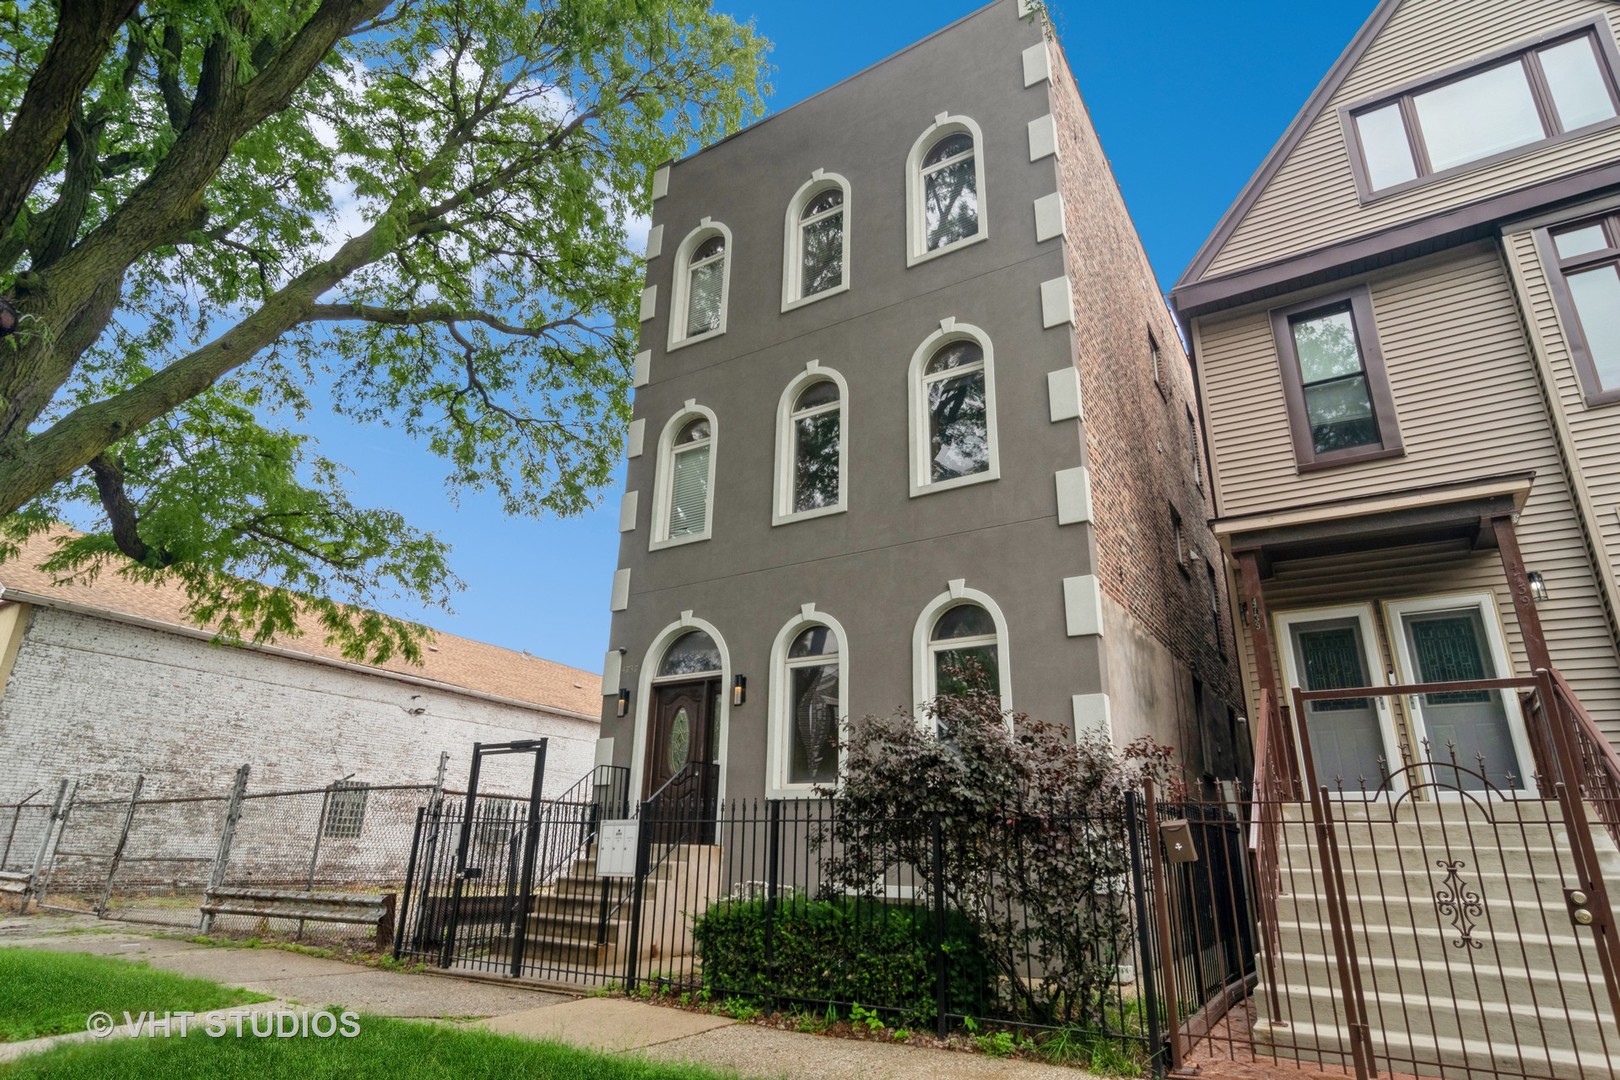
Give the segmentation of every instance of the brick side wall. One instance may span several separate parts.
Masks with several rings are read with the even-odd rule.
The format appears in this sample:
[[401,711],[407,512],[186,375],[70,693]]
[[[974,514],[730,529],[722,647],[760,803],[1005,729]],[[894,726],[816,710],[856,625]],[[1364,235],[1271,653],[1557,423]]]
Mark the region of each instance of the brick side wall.
[[[1205,471],[1202,432],[1198,430],[1198,469],[1195,473],[1188,428],[1189,410],[1198,424],[1192,375],[1183,346],[1062,52],[1049,42],[1069,278],[1073,284],[1078,356],[1093,499],[1097,571],[1105,591],[1143,631],[1166,646],[1203,683],[1206,695],[1204,748],[1212,768],[1231,748],[1222,704],[1240,701],[1221,552],[1207,524],[1213,513]],[[1171,511],[1180,515],[1187,552],[1199,554],[1178,565]],[[1207,567],[1213,558],[1221,601],[1212,614]],[[1150,357],[1149,334],[1160,348],[1159,380],[1155,383]]]
[[[598,724],[336,668],[247,650],[216,647],[200,640],[64,611],[35,608],[0,703],[0,760],[8,765],[0,784],[0,802],[45,787],[47,799],[61,778],[77,778],[86,791],[127,792],[135,774],[146,773],[146,796],[225,792],[238,765],[251,764],[250,792],[324,785],[352,773],[357,781],[372,783],[432,783],[440,751],[449,751],[448,780],[452,787],[464,786],[473,743],[549,737],[546,794],[557,794],[586,774],[593,762]],[[487,791],[527,793],[527,762],[514,758],[486,762],[483,784]]]

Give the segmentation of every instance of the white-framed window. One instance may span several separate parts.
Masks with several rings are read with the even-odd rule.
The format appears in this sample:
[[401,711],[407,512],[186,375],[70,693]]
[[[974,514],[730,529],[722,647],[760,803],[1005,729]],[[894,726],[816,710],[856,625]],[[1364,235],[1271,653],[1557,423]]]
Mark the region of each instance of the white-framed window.
[[773,525],[841,512],[847,508],[847,483],[848,443],[846,427],[848,388],[842,375],[813,361],[785,389],[778,403],[775,494]]
[[725,225],[706,217],[682,242],[676,253],[669,325],[669,350],[723,334],[726,329],[732,247],[731,232]]
[[833,787],[841,781],[840,743],[845,734],[849,711],[846,678],[847,641],[841,624],[809,604],[787,622],[777,636],[772,651],[772,677],[769,707],[771,731],[767,752],[767,797],[809,797],[816,787]]
[[909,154],[907,170],[908,266],[988,238],[982,133],[970,117],[942,114],[918,137]]
[[655,485],[651,549],[709,539],[712,529],[712,492],[714,487],[716,426],[714,412],[688,399],[681,411],[667,423],[661,436]]
[[1009,712],[1013,708],[1008,647],[1008,623],[1000,607],[988,594],[966,587],[964,581],[952,581],[947,591],[934,598],[922,611],[915,626],[913,644],[914,695],[919,705],[955,688],[951,670],[970,660],[986,672],[1000,697],[1002,709]]
[[843,176],[817,169],[790,201],[785,220],[783,291],[783,312],[848,290],[850,286],[850,185]]
[[911,496],[999,478],[992,342],[981,329],[947,319],[914,352],[909,377],[911,416]]

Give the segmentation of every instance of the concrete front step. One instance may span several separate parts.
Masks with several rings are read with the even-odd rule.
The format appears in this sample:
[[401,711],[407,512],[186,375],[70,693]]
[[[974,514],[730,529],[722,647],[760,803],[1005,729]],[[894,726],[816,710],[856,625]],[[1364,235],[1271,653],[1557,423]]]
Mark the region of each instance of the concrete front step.
[[[1563,812],[1558,800],[1526,797],[1513,799],[1483,798],[1450,798],[1440,801],[1405,798],[1398,800],[1382,797],[1373,800],[1339,799],[1332,801],[1334,822],[1395,821],[1425,823],[1439,821],[1455,822],[1466,817],[1479,820],[1487,816],[1498,821],[1563,822]],[[1307,823],[1313,820],[1310,803],[1291,802],[1279,804],[1278,820],[1293,823]],[[1596,806],[1589,800],[1583,804],[1589,818],[1596,820]]]
[[[1574,944],[1580,941],[1561,892],[1551,897],[1493,895],[1487,882],[1483,888],[1470,880],[1466,892],[1478,896],[1478,909],[1469,913],[1477,935],[1505,939],[1527,937],[1556,942],[1565,939]],[[1380,934],[1387,926],[1405,929],[1450,928],[1451,920],[1438,914],[1437,895],[1443,889],[1437,882],[1435,888],[1380,895],[1370,890],[1345,897],[1353,920],[1363,933]],[[1276,899],[1279,925],[1290,922],[1328,926],[1329,906],[1325,893],[1293,893]]]
[[[1483,924],[1475,928],[1472,937],[1482,943],[1481,949],[1466,948],[1473,960],[1461,959],[1464,950],[1454,943],[1462,937],[1456,929],[1441,923],[1432,908],[1427,919],[1413,924],[1352,925],[1353,941],[1357,957],[1379,956],[1406,963],[1455,968],[1459,964],[1496,965],[1533,971],[1578,972],[1584,969],[1597,970],[1590,936],[1583,938],[1567,920],[1562,930],[1550,922],[1548,929],[1525,927],[1522,935],[1512,930],[1494,932]],[[1331,926],[1325,905],[1319,913],[1303,911],[1298,919],[1280,919],[1276,925],[1279,952],[1335,955]]]
[[[1450,1080],[1494,1080],[1506,1076],[1556,1077],[1560,1080],[1608,1080],[1620,1074],[1620,1040],[1610,1031],[1606,1050],[1600,1044],[1575,1050],[1512,1042],[1511,1034],[1488,1041],[1463,1040],[1452,1036],[1427,1036],[1375,1029],[1370,1035],[1379,1071],[1446,1077]],[[1257,1050],[1272,1046],[1280,1056],[1314,1062],[1319,1056],[1326,1065],[1349,1067],[1351,1061],[1348,1031],[1336,1017],[1320,1015],[1314,1020],[1305,1016],[1280,1028],[1262,1019],[1252,1029]]]
[[[1377,1032],[1430,1044],[1436,1039],[1457,1039],[1472,1045],[1543,1046],[1570,1052],[1600,1049],[1607,1039],[1613,1052],[1620,1053],[1620,1029],[1616,1029],[1606,1003],[1571,985],[1566,996],[1540,991],[1532,998],[1529,992],[1507,999],[1486,1000],[1484,995],[1475,995],[1466,972],[1455,972],[1449,982],[1443,973],[1424,981],[1414,980],[1395,989],[1368,979],[1364,969],[1362,991],[1369,1023]],[[1279,994],[1278,1016],[1270,1016],[1270,994],[1263,991],[1257,996],[1261,1020],[1342,1024],[1343,1017],[1336,971],[1330,981],[1290,982],[1286,992]]]
[[[1606,987],[1594,957],[1566,957],[1563,964],[1526,968],[1521,958],[1487,954],[1487,959],[1462,959],[1448,963],[1425,959],[1391,957],[1384,952],[1371,955],[1363,943],[1357,942],[1357,963],[1365,986],[1401,995],[1425,1008],[1433,990],[1463,984],[1469,996],[1509,1003],[1525,1003],[1545,1007],[1550,1002],[1566,1002],[1583,1007],[1606,1009]],[[1322,941],[1313,948],[1284,947],[1270,956],[1279,984],[1338,987],[1339,971],[1330,941]],[[1264,965],[1267,954],[1261,953],[1259,963]]]

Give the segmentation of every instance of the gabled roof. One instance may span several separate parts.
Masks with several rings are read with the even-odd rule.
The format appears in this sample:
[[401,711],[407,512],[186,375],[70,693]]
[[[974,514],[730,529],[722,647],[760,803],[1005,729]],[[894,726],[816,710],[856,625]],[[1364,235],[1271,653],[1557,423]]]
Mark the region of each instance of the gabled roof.
[[1289,156],[1304,137],[1312,124],[1343,83],[1394,13],[1402,0],[1382,0],[1315,89],[1279,140],[1207,238],[1172,290],[1178,290],[1199,280]]
[[[421,667],[397,658],[380,665],[358,664],[343,657],[341,650],[324,642],[325,632],[313,616],[300,618],[301,636],[277,640],[272,646],[243,645],[248,649],[447,687],[511,703],[597,719],[601,708],[601,676],[524,653],[439,632],[424,647]],[[78,580],[58,585],[55,576],[37,567],[52,550],[53,540],[68,530],[51,530],[25,542],[18,557],[0,565],[0,600],[73,610],[203,638],[212,636],[185,616],[186,596],[177,583],[147,584],[124,577],[108,566],[90,582]]]

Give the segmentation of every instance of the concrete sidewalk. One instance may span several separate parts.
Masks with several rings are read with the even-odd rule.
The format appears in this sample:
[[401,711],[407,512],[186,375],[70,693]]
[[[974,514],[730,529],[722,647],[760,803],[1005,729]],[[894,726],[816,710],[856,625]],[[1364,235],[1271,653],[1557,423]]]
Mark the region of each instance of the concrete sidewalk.
[[35,916],[0,918],[0,947],[26,947],[129,957],[161,968],[249,989],[301,1006],[345,1008],[384,1016],[454,1022],[520,1037],[552,1040],[602,1052],[637,1054],[654,1059],[691,1062],[750,1077],[790,1080],[859,1080],[876,1077],[909,1080],[1082,1080],[1089,1075],[1077,1070],[948,1051],[788,1032],[715,1016],[608,997],[577,997],[513,983],[388,971],[270,948],[229,948],[149,936],[130,926],[82,917]]

